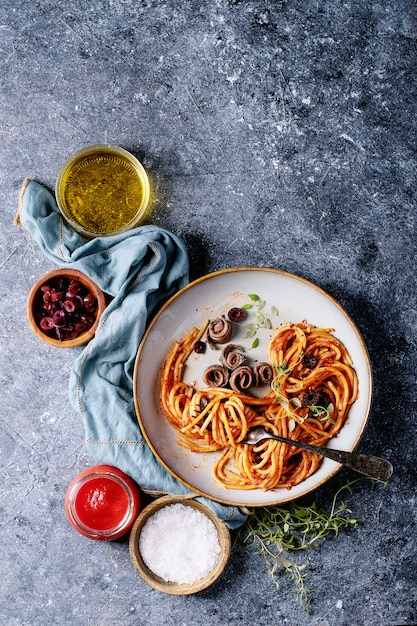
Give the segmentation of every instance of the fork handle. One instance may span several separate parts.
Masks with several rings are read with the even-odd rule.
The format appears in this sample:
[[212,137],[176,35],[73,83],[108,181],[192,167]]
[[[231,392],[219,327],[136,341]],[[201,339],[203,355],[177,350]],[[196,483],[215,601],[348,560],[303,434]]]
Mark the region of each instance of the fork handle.
[[388,460],[378,457],[364,454],[345,451],[336,450],[317,446],[284,438],[273,434],[269,434],[269,438],[310,451],[321,456],[326,457],[369,477],[379,480],[384,481],[389,479],[393,472],[393,466]]

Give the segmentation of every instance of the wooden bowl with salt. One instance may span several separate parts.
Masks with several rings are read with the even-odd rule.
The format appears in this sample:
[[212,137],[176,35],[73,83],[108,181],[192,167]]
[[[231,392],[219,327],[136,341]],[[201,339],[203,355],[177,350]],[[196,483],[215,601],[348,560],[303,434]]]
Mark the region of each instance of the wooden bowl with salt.
[[212,585],[222,574],[230,556],[231,550],[231,539],[229,530],[208,507],[195,499],[179,496],[164,496],[154,501],[143,509],[132,528],[129,544],[131,559],[135,568],[144,581],[154,588],[164,593],[174,595],[187,595],[194,594]]

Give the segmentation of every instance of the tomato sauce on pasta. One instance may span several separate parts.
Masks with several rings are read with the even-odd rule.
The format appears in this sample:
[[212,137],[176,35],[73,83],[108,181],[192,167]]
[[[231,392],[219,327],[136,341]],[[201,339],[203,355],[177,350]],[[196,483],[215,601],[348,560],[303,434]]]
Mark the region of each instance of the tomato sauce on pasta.
[[322,446],[338,433],[345,422],[350,407],[358,396],[358,380],[349,354],[343,343],[333,335],[334,329],[316,327],[304,321],[300,323],[285,322],[274,331],[268,346],[268,360],[273,370],[273,379],[264,396],[256,397],[247,393],[240,393],[228,388],[206,387],[197,389],[183,381],[184,366],[196,343],[203,337],[209,322],[198,328],[191,329],[183,339],[171,345],[161,372],[160,389],[160,403],[164,414],[173,428],[178,432],[178,443],[195,452],[218,452],[213,469],[213,478],[225,488],[246,490],[288,488],[298,484],[316,471],[323,459],[318,455],[271,439],[263,440],[254,446],[243,443],[249,428],[262,425],[267,431],[287,438]]

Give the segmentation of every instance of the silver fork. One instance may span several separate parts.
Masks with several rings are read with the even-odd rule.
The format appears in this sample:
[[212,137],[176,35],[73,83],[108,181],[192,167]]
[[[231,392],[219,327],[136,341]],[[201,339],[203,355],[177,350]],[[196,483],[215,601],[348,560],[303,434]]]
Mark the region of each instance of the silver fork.
[[328,458],[367,476],[378,480],[385,481],[389,479],[393,472],[393,465],[387,460],[379,457],[356,453],[325,448],[302,442],[285,438],[268,432],[261,426],[256,426],[248,431],[246,438],[242,443],[250,445],[255,445],[259,442],[265,439],[271,439],[294,446],[298,447]]

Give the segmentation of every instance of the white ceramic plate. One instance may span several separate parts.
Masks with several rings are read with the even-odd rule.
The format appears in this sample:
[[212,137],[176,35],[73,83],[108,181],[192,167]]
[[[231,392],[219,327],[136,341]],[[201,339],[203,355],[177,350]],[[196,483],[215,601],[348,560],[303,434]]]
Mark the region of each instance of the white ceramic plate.
[[[359,397],[351,408],[346,422],[338,435],[329,442],[329,447],[344,450],[353,450],[359,441],[368,419],[372,392],[372,374],[367,350],[356,326],[340,305],[324,291],[305,279],[275,269],[243,267],[213,273],[191,283],[171,298],[162,308],[151,322],[139,348],[134,371],[134,396],[137,415],[142,432],[150,447],[163,466],[180,481],[197,493],[224,504],[253,507],[282,503],[302,496],[315,489],[337,472],[341,465],[325,458],[316,473],[292,489],[260,490],[233,490],[224,488],[212,478],[212,467],[219,452],[205,453],[190,452],[177,444],[178,436],[161,411],[159,400],[160,371],[172,342],[181,339],[193,326],[201,327],[205,321],[227,313],[230,308],[250,302],[247,294],[256,294],[267,303],[264,310],[267,314],[273,305],[278,311],[278,315],[269,315],[275,328],[285,321],[298,323],[304,320],[316,326],[334,328],[334,335],[344,343],[352,358],[359,380]],[[266,360],[266,350],[273,331],[264,329],[258,330],[259,346],[251,349],[253,339],[245,338],[247,324],[250,320],[235,325],[236,331],[231,341],[244,346],[251,359]],[[193,352],[188,361],[184,377],[187,383],[203,388],[201,374],[208,364],[218,362],[218,351],[207,349],[203,356]]]

